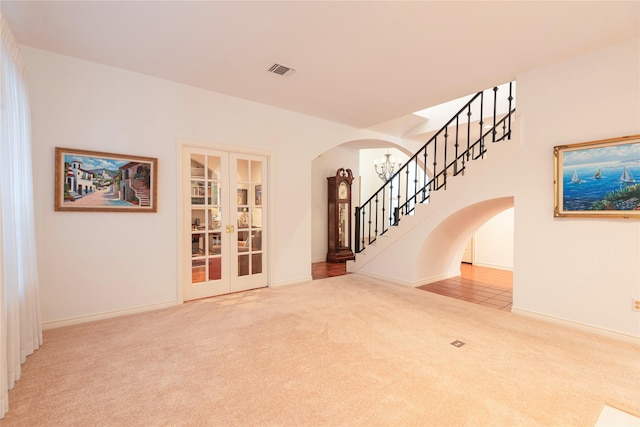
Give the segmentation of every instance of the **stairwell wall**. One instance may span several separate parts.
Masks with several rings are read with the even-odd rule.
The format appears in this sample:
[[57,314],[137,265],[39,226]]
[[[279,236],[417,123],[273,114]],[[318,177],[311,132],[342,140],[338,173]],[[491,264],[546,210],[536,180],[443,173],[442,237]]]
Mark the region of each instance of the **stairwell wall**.
[[[640,39],[631,40],[526,73],[518,77],[517,121],[513,127],[514,138],[495,150],[490,146],[487,159],[471,163],[465,176],[449,179],[446,192],[433,192],[430,205],[419,207],[433,210],[416,223],[418,215],[401,219],[401,226],[389,233],[387,244],[381,236],[380,253],[374,248],[350,265],[350,270],[414,286],[458,275],[461,256],[468,238],[489,217],[514,206],[514,287],[513,312],[580,326],[637,340],[640,336],[640,313],[632,311],[632,299],[640,299],[640,221],[619,219],[553,218],[553,146],[640,134]],[[495,162],[495,156],[503,157],[500,162]]]
[[516,181],[515,210],[514,311],[548,316],[640,338],[640,313],[631,311],[631,300],[640,298],[640,221],[617,219],[553,218],[553,146],[598,140],[640,133],[640,39],[635,39],[518,76],[518,113],[522,122],[523,149],[517,160],[519,166],[517,175],[505,175],[505,179],[512,179]]
[[515,121],[513,128],[513,140],[489,145],[485,158],[468,163],[465,175],[451,176],[447,179],[447,189],[431,192],[429,204],[417,205],[415,215],[400,218],[400,226],[391,228],[385,235],[378,237],[375,245],[367,248],[364,255],[357,256],[355,263],[349,263],[350,270],[390,280],[410,286],[417,286],[459,275],[461,257],[467,242],[474,232],[493,216],[514,206],[513,195],[515,191],[512,181],[503,179],[504,170],[510,163],[510,159],[520,150],[518,125]]

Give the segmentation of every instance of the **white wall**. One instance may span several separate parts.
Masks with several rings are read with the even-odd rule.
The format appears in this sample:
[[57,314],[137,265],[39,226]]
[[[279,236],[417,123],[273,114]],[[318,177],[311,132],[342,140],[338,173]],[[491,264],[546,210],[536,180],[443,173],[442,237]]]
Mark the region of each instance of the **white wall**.
[[515,216],[514,308],[528,311],[640,337],[640,313],[631,311],[631,298],[640,298],[640,222],[620,219],[553,218],[553,146],[591,141],[640,133],[640,39],[636,39],[518,76],[518,111],[523,121],[522,135],[523,145],[517,175],[504,175],[516,180]]
[[[382,138],[367,132],[190,87],[24,47],[23,52],[28,69],[32,111],[34,151],[36,222],[43,322],[175,301],[177,290],[177,138],[254,148],[271,154],[272,246],[271,284],[277,285],[309,278],[311,260],[311,162],[319,154],[346,141]],[[518,112],[521,124],[521,153],[503,169],[491,173],[510,181],[507,188],[486,193],[496,197],[515,195],[514,309],[535,313],[640,337],[640,314],[631,310],[631,298],[640,298],[640,222],[626,220],[553,218],[553,146],[640,133],[640,40],[636,39],[518,76]],[[53,212],[53,148],[57,146],[159,157],[159,212],[155,214]],[[400,252],[388,258],[389,264],[406,256]],[[121,249],[136,244],[135,256]]]
[[514,218],[514,209],[510,208],[493,217],[480,227],[474,234],[474,264],[478,266],[508,270],[513,270]]
[[[178,291],[178,241],[177,157],[179,140],[190,140],[213,146],[224,145],[256,150],[270,155],[271,235],[270,284],[279,285],[308,279],[311,275],[311,162],[318,154],[349,140],[380,139],[380,135],[290,112],[139,74],[29,48],[23,47],[28,76],[32,113],[36,227],[43,322],[47,323],[176,302]],[[55,146],[155,157],[159,160],[158,214],[53,212],[54,150]]]

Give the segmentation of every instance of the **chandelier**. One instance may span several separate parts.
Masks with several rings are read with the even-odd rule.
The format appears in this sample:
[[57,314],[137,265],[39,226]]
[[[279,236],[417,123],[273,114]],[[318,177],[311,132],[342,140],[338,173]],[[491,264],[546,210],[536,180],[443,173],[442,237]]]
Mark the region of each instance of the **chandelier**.
[[391,154],[388,153],[384,155],[385,157],[382,162],[383,163],[378,163],[378,160],[374,160],[374,167],[376,172],[380,179],[384,181],[384,182],[388,181],[395,171],[397,167],[401,167],[399,162],[396,163],[391,157]]

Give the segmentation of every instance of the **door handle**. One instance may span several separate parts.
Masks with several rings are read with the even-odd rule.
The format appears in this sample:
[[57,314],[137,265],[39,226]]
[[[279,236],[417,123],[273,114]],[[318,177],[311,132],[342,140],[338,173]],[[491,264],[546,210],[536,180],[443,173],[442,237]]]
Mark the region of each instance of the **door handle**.
[[226,228],[226,233],[233,233],[235,230],[234,225],[227,225]]

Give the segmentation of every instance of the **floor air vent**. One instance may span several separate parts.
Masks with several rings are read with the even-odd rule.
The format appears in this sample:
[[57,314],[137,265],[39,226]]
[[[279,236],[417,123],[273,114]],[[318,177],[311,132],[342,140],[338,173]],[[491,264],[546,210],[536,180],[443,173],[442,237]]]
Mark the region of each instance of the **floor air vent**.
[[295,70],[289,67],[285,66],[275,63],[270,67],[268,71],[283,76],[291,74],[296,71]]

